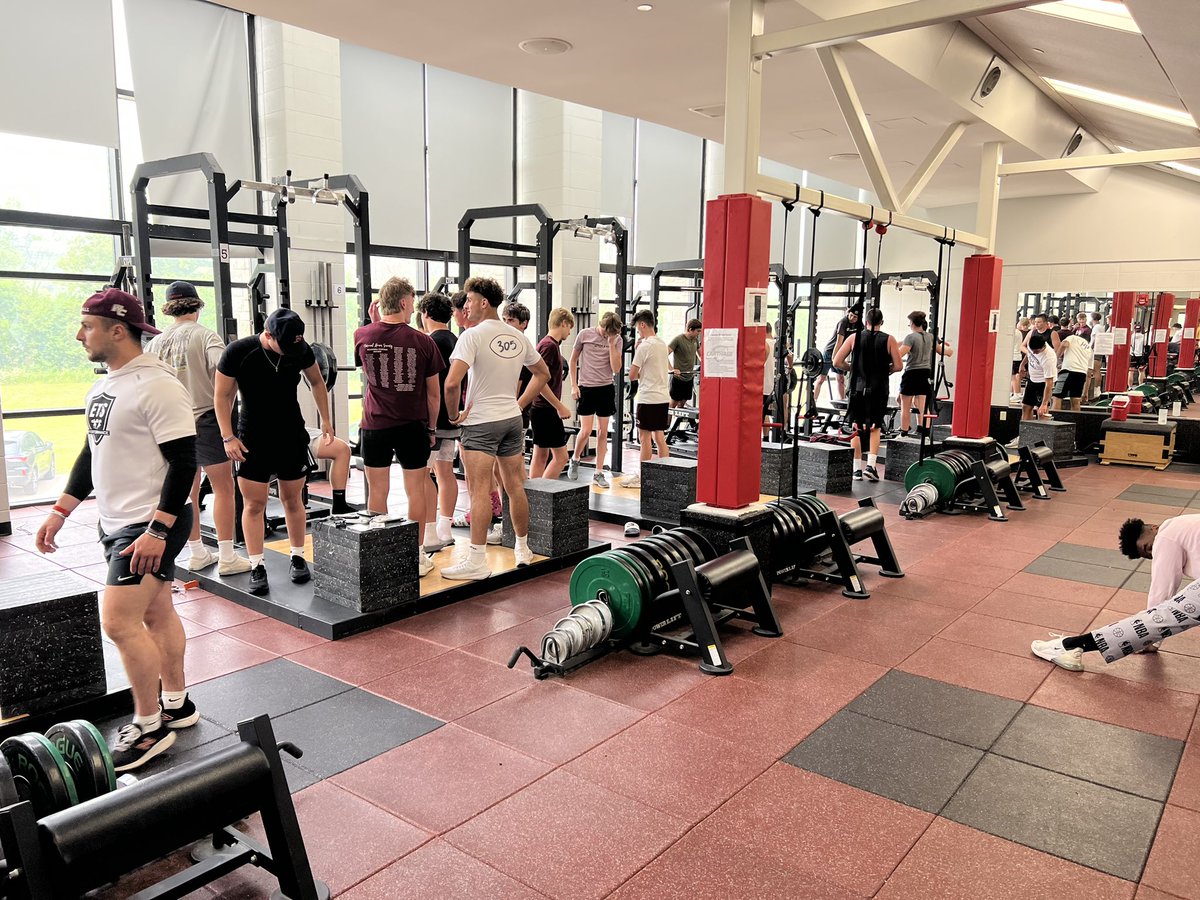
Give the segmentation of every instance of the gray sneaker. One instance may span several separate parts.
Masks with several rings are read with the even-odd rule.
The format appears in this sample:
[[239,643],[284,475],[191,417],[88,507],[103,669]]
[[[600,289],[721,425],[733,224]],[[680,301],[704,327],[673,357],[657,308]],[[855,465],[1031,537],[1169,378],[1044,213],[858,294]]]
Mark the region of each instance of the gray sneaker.
[[596,472],[593,477],[593,485],[600,488],[609,488],[610,484],[602,472]]
[[569,459],[567,473],[568,480],[577,481],[579,474],[579,461],[573,457]]

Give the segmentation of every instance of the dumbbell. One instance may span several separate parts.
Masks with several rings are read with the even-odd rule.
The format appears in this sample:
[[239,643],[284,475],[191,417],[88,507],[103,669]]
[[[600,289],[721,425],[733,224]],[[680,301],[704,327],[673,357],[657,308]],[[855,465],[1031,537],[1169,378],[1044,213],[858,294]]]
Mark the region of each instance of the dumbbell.
[[93,724],[84,719],[55,724],[45,735],[32,732],[9,738],[0,743],[0,807],[27,800],[31,802],[36,816],[40,818],[110,792],[125,784],[136,781],[135,776],[116,776],[110,751],[103,737]]

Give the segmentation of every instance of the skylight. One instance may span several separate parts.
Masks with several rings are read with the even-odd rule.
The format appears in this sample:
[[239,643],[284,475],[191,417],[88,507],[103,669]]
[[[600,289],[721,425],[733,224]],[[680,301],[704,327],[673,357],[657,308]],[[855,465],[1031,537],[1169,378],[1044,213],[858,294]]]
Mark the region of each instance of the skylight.
[[1075,84],[1050,78],[1043,79],[1061,94],[1119,109],[1136,114],[1191,128],[1197,128],[1197,124],[1193,117],[1185,111],[1115,94],[1107,91]]
[[1123,3],[1115,0],[1059,0],[1037,5],[1027,8],[1035,12],[1108,28],[1134,33],[1140,33],[1140,29]]

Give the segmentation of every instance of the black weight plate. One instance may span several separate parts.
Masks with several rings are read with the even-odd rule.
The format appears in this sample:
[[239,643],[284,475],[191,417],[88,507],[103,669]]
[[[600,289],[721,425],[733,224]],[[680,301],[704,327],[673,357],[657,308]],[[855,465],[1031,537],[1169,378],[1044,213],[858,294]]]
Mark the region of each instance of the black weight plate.
[[708,561],[699,547],[690,536],[677,531],[676,530],[675,534],[682,547],[690,557],[694,566],[698,566]]
[[671,566],[677,563],[690,562],[690,556],[680,547],[676,541],[669,539],[665,534],[648,538],[647,543],[652,547],[660,549],[668,561],[668,572]]
[[57,724],[47,731],[46,736],[58,750],[71,771],[80,803],[116,790],[116,777],[109,749],[101,734],[90,722],[76,720]]
[[612,557],[617,559],[624,565],[631,570],[642,591],[643,599],[647,600],[652,598],[651,577],[644,564],[631,555],[624,552],[623,548],[618,548],[608,552]]
[[670,567],[677,561],[675,552],[672,548],[652,537],[639,542],[645,551],[656,558],[667,575],[667,583],[669,588],[677,587]]
[[75,805],[78,800],[70,770],[61,755],[51,742],[42,735],[33,732],[5,739],[0,745],[0,753],[4,756],[20,787],[22,778],[28,786],[28,796],[21,799],[29,799],[33,804],[35,815],[39,818]]
[[0,809],[21,801],[21,797],[7,760],[0,754]]
[[807,505],[799,502],[797,498],[782,498],[781,503],[797,518],[801,533],[800,539],[805,539],[810,536],[817,524],[815,518]]
[[675,562],[688,562],[694,564],[691,551],[686,545],[681,537],[676,533],[672,531],[668,531],[655,536],[657,540],[671,552],[674,554]]
[[714,546],[704,534],[693,528],[684,526],[674,529],[674,530],[691,538],[701,552],[704,557],[704,561],[710,561],[716,558],[721,554],[717,552]]
[[651,577],[650,594],[655,597],[669,589],[669,584],[667,572],[663,568],[660,561],[637,542],[621,548],[623,552],[628,554],[641,563]]
[[335,353],[330,346],[319,342],[311,342],[310,345],[327,389],[331,390],[336,383],[338,372],[338,361]]

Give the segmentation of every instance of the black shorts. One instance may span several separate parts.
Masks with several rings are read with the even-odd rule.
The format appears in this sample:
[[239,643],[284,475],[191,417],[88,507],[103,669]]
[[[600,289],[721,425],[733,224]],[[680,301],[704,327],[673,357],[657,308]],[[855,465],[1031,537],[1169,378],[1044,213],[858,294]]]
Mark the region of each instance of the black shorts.
[[669,395],[671,400],[687,402],[691,400],[694,392],[694,382],[691,378],[685,379],[672,375],[669,384]]
[[1087,373],[1079,372],[1067,372],[1065,381],[1061,390],[1055,390],[1053,396],[1063,399],[1082,397],[1085,382],[1087,377]]
[[[108,568],[105,584],[115,586],[130,586],[140,584],[144,576],[130,571],[131,555],[122,557],[121,553],[146,531],[148,523],[144,522],[120,528],[108,535],[98,526],[101,542]],[[149,574],[161,581],[170,581],[174,579],[175,560],[187,542],[190,534],[193,512],[192,505],[187,503],[167,534],[164,552],[157,570]]]
[[1147,366],[1148,360],[1148,355],[1143,355],[1139,356],[1130,356],[1130,368],[1143,368]]
[[360,448],[364,466],[370,468],[388,468],[394,459],[399,461],[403,469],[412,470],[427,467],[431,451],[430,435],[424,422],[410,422],[402,425],[381,429],[360,429]]
[[309,471],[309,448],[310,438],[306,429],[302,425],[295,430],[268,435],[245,433],[239,436],[246,449],[245,461],[237,465],[237,477],[259,483],[269,483],[273,476],[284,481],[292,481],[306,478]]
[[577,405],[577,414],[581,416],[597,415],[603,417],[612,417],[616,412],[615,386],[611,385],[593,386],[581,386],[579,399]]
[[847,420],[850,424],[863,428],[882,428],[887,412],[888,392],[886,385],[875,390],[852,394],[849,399],[847,409]]
[[221,435],[220,428],[213,410],[208,410],[195,419],[196,435],[196,463],[202,467],[222,464],[229,461]]
[[930,369],[907,369],[902,374],[899,392],[900,396],[915,397],[928,397],[932,387],[932,373]]
[[563,420],[555,409],[549,406],[530,406],[530,416],[534,445],[541,448],[552,449],[564,447],[567,441]]
[[1044,382],[1035,382],[1030,379],[1026,384],[1022,400],[1023,405],[1033,407],[1040,407],[1042,403],[1044,388]]
[[833,365],[833,351],[828,350],[823,353],[823,368],[822,375],[830,375],[837,376],[845,374]]
[[1012,364],[1012,375],[1016,375],[1019,374],[1022,363],[1022,360],[1014,360]]
[[764,394],[763,399],[762,414],[765,419],[770,413],[771,407],[774,401],[774,394]]
[[636,411],[636,422],[640,430],[654,432],[665,431],[668,425],[669,413],[669,403],[648,404],[644,403],[638,403]]

